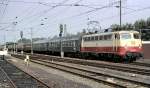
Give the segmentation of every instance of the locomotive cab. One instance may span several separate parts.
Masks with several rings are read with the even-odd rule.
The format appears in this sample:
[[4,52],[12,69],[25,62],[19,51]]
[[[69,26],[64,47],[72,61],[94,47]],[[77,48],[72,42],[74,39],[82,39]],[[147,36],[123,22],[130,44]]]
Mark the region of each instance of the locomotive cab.
[[137,57],[141,57],[142,54],[141,53],[142,49],[142,45],[140,36],[139,32],[133,31],[130,31],[126,32],[121,32],[119,33],[120,37],[120,42],[119,40],[120,46],[118,51],[119,55],[123,56],[129,59],[129,58],[136,59]]

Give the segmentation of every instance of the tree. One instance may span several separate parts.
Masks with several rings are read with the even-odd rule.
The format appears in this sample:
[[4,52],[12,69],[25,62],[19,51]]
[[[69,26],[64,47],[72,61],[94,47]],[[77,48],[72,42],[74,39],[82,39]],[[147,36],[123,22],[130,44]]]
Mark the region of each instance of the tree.
[[133,30],[134,28],[133,24],[129,23],[128,22],[125,26],[125,30]]
[[136,21],[134,24],[135,29],[142,29],[146,28],[147,24],[145,20],[141,19],[141,20]]
[[147,23],[147,27],[150,28],[150,17],[149,17],[146,22]]
[[116,24],[112,24],[114,25],[111,25],[112,31],[117,31],[121,30],[120,25]]

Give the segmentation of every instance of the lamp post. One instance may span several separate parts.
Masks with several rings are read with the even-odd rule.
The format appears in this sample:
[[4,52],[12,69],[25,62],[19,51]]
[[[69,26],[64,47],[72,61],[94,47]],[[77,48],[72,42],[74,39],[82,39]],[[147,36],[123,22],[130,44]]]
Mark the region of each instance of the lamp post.
[[120,1],[120,29],[122,25],[122,4],[121,0]]
[[120,27],[121,29],[122,23],[122,1],[120,0],[119,2],[119,6],[114,6],[117,8],[119,8],[120,16],[119,14],[120,20],[119,18],[120,22],[119,20]]

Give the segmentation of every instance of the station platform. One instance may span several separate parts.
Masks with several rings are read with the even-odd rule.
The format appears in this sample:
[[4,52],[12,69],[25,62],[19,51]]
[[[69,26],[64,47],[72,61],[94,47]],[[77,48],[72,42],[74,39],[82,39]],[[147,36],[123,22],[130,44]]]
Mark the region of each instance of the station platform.
[[25,65],[24,61],[20,59],[9,56],[6,56],[5,60],[6,58],[8,61],[16,66],[20,69],[21,69],[27,73],[33,76],[34,77],[35,77],[47,84],[51,88],[113,88],[107,85],[105,85],[101,83],[96,82],[92,80],[91,80],[81,77],[65,72],[58,70],[48,67],[41,65],[35,63],[29,62],[29,66]]
[[143,42],[142,47],[143,45],[143,55],[144,59],[149,59],[150,61],[150,52],[149,54],[150,50],[150,41],[145,41],[147,42]]
[[150,59],[139,59],[134,62],[137,62],[143,63],[150,64]]

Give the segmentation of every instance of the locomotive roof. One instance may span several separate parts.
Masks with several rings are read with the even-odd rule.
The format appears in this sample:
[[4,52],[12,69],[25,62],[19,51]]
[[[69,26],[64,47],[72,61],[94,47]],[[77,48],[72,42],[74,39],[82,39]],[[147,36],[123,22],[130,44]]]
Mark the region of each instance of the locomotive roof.
[[116,31],[114,32],[107,32],[95,34],[83,35],[83,37],[96,36],[101,35],[105,35],[117,33],[140,33],[137,31]]
[[142,44],[150,44],[150,41],[142,41]]

